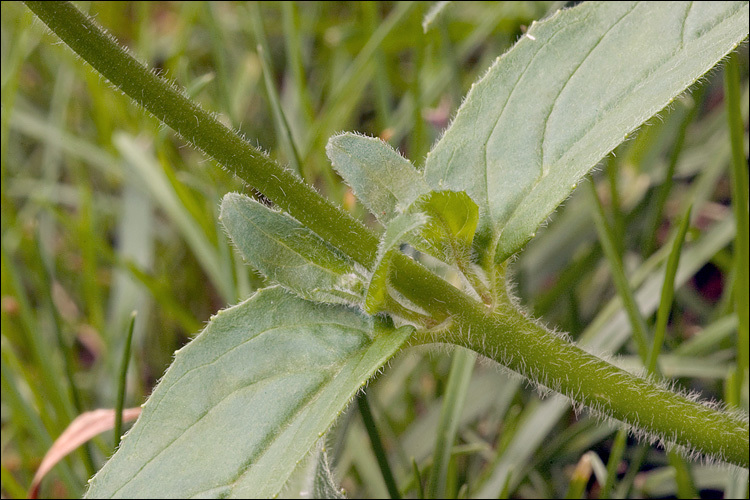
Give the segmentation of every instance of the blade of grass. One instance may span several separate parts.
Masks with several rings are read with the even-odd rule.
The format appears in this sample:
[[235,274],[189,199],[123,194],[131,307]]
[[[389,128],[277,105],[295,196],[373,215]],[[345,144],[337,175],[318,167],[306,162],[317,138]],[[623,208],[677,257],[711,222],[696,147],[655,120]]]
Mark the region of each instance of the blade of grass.
[[[425,121],[422,115],[422,111],[424,104],[422,88],[423,78],[423,67],[425,63],[425,36],[416,33],[414,46],[412,50],[413,72],[411,76],[410,89],[413,96],[414,105],[413,108],[413,120],[409,140],[410,149],[408,155],[414,163],[421,165],[424,161],[429,146],[426,139]],[[424,4],[420,3],[411,15],[423,18]]]
[[750,270],[748,266],[750,259],[750,234],[748,211],[748,185],[747,162],[744,152],[744,139],[745,129],[742,119],[740,97],[739,55],[736,51],[729,54],[725,70],[725,95],[732,152],[731,177],[732,189],[732,206],[736,222],[735,245],[735,307],[738,317],[737,354],[737,368],[738,388],[742,387],[743,383],[747,376],[750,363],[750,289]]
[[617,479],[618,467],[621,462],[627,442],[627,431],[624,429],[619,429],[616,434],[612,445],[610,449],[610,453],[607,465],[607,471],[606,480],[601,487],[598,498],[603,499],[610,498],[612,489]]
[[[42,239],[40,234],[36,239],[39,268],[42,274],[43,288],[46,302],[51,313],[53,326],[59,352],[62,358],[67,387],[64,394],[68,394],[73,407],[78,415],[84,413],[84,407],[80,391],[75,379],[74,355],[72,346],[66,337],[64,322],[53,298],[53,287],[58,284],[55,279],[54,267],[54,257],[48,254],[42,244]],[[91,443],[86,443],[81,449],[81,455],[89,477],[94,475],[96,471],[93,458]]]
[[610,205],[610,209],[612,216],[612,233],[617,244],[617,253],[622,258],[624,247],[625,231],[623,214],[621,208],[622,203],[620,197],[618,183],[619,163],[615,154],[610,154],[606,161],[605,171],[609,181]]
[[210,36],[208,36],[212,59],[214,63],[213,66],[217,76],[215,83],[218,87],[218,99],[228,116],[230,121],[235,128],[237,125],[237,119],[230,95],[229,83],[235,80],[229,75],[226,55],[227,51],[227,41],[217,19],[217,14],[216,10],[220,5],[211,2],[203,3],[203,11]]
[[226,273],[222,267],[216,250],[198,222],[191,215],[180,200],[168,178],[154,157],[141,145],[133,138],[124,133],[117,133],[114,139],[115,145],[126,160],[126,166],[139,178],[143,181],[142,185],[170,218],[176,224],[185,240],[202,266],[212,283],[220,293],[224,301],[228,304],[232,303],[236,297],[234,283],[227,279]]
[[421,499],[425,499],[425,493],[418,465],[415,459],[414,460],[413,456],[411,460],[413,473],[417,491],[417,498]]
[[633,292],[628,282],[618,250],[619,246],[615,240],[614,236],[606,221],[604,211],[598,196],[593,178],[589,178],[590,194],[595,207],[592,213],[601,245],[609,262],[613,280],[631,324],[634,338],[641,358],[646,361],[648,354],[647,340],[648,336],[648,328],[634,297]]
[[[377,126],[377,130],[383,131],[391,125],[391,110],[393,95],[387,67],[387,60],[381,44],[376,48],[373,58],[375,62],[374,85],[375,100],[374,102],[376,114]],[[361,7],[364,19],[364,23],[369,31],[371,37],[375,34],[382,21],[378,13],[379,4],[375,2],[361,2]]]
[[672,451],[667,454],[670,465],[675,469],[675,480],[677,487],[677,494],[678,498],[701,498],[696,488],[690,467],[681,456]]
[[363,391],[357,399],[358,407],[375,455],[389,494],[392,499],[400,499],[401,497],[388,461],[386,453],[381,441],[367,398],[366,393]]
[[117,389],[117,397],[115,409],[114,438],[114,450],[118,448],[121,440],[122,432],[124,402],[127,383],[127,373],[130,360],[130,355],[135,321],[137,313],[134,310],[131,316],[122,357]]
[[694,356],[705,355],[715,350],[717,344],[736,331],[738,323],[738,318],[734,313],[714,321],[700,332],[686,341],[681,343],[672,353],[680,356]]
[[301,110],[301,116],[306,130],[314,120],[314,113],[303,62],[302,51],[302,43],[300,35],[298,7],[295,2],[280,2],[282,13],[282,26],[284,34],[285,46],[287,57],[287,64],[290,69],[296,89],[296,93]]
[[447,471],[454,442],[461,414],[463,410],[468,387],[473,370],[477,354],[465,349],[455,349],[437,430],[437,437],[435,446],[433,464],[428,481],[427,494],[429,498],[444,498],[446,493]]
[[690,217],[692,209],[692,204],[685,214],[676,234],[668,260],[659,305],[657,311],[657,316],[652,346],[648,354],[645,364],[649,373],[656,373],[657,364],[657,360],[663,344],[666,333],[666,328],[670,313],[674,296],[675,280],[683,245],[690,223]]
[[643,255],[650,255],[656,247],[658,229],[662,219],[664,208],[673,184],[673,179],[679,159],[684,148],[686,135],[688,127],[693,121],[697,113],[701,106],[705,92],[705,85],[700,85],[695,90],[692,96],[692,105],[684,118],[680,124],[674,144],[671,151],[667,170],[664,181],[658,188],[656,195],[655,207],[651,208],[648,213],[647,222],[647,228],[645,232],[646,238],[643,245]]
[[341,123],[343,117],[348,116],[374,72],[374,62],[373,57],[378,47],[407,16],[416,3],[410,1],[408,2],[398,3],[378,27],[346,70],[342,77],[336,81],[323,107],[319,124],[314,130],[302,151],[304,156],[315,150],[317,145],[322,145],[334,131],[336,123]]
[[269,58],[269,50],[264,28],[262,22],[262,17],[258,3],[253,2],[247,6],[250,10],[251,28],[257,44],[256,48],[262,69],[267,99],[273,115],[276,134],[280,141],[282,150],[292,170],[301,177],[305,177],[302,167],[302,162],[286,117],[282,108],[278,94],[275,87],[276,76]]
[[42,389],[36,402],[40,409],[44,408],[48,411],[50,405],[54,410],[53,424],[50,430],[54,432],[61,432],[66,422],[72,420],[74,411],[70,401],[62,397],[66,391],[60,382],[61,376],[56,372],[53,360],[57,359],[50,348],[49,344],[41,334],[44,330],[39,328],[28,298],[18,274],[18,267],[12,263],[5,246],[5,237],[0,242],[0,252],[2,256],[2,274],[8,288],[7,293],[17,300],[19,307],[19,316],[24,333],[23,340],[24,344],[30,351],[33,358],[33,365],[39,369],[38,376],[42,379],[32,386],[40,385]]
[[97,230],[97,219],[94,214],[92,189],[82,169],[76,172],[76,184],[81,187],[80,192],[80,214],[75,232],[80,235],[79,240],[81,248],[83,288],[83,295],[88,321],[97,331],[101,332],[105,324],[104,315],[103,294],[97,282],[99,248],[96,247],[99,240],[96,236]]
[[[266,93],[274,118],[274,122],[277,136],[280,137],[281,146],[290,165],[291,169],[301,177],[305,177],[302,167],[302,162],[286,117],[281,105],[279,97],[274,84],[273,70],[267,54],[260,43],[256,48],[262,68]],[[256,35],[259,37],[263,35]]]
[[650,449],[648,444],[641,443],[635,447],[627,472],[618,485],[613,498],[630,498],[631,492],[637,475]]
[[[39,446],[48,449],[52,446],[53,440],[46,425],[41,420],[37,408],[33,408],[26,402],[16,381],[20,378],[25,378],[30,388],[33,383],[28,377],[18,377],[20,364],[5,345],[5,337],[2,336],[2,363],[0,363],[0,384],[2,388],[3,401],[12,411],[13,416],[11,420],[16,425],[34,437],[34,442]],[[83,490],[83,484],[70,466],[69,460],[58,464],[58,470],[63,481],[68,489],[71,497],[77,497],[81,495]]]
[[27,494],[26,490],[15,478],[8,468],[4,465],[0,465],[0,479],[2,482],[2,487],[4,494],[8,494],[8,498],[26,498]]

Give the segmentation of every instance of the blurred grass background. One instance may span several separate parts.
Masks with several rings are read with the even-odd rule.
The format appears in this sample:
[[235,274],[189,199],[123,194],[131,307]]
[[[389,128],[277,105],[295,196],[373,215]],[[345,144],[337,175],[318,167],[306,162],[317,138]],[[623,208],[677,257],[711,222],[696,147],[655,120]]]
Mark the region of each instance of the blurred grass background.
[[[171,361],[172,353],[197,333],[214,312],[248,296],[265,281],[241,262],[217,221],[222,194],[248,189],[109,86],[54,38],[20,2],[2,2],[2,191],[2,498],[23,498],[44,453],[75,416],[86,410],[115,407],[118,372],[131,312],[137,311],[125,406],[139,406]],[[77,3],[147,63],[188,89],[189,94],[331,198],[369,223],[374,223],[331,169],[323,148],[330,134],[351,129],[385,139],[420,167],[474,80],[523,33],[525,27],[564,5],[558,2],[459,3],[446,6],[423,34],[422,23],[430,3],[313,3],[93,2]],[[533,313],[600,351],[619,354],[630,367],[642,365],[630,336],[632,327],[613,283],[613,271],[624,273],[649,329],[654,324],[666,262],[678,222],[692,203],[692,223],[681,256],[665,346],[659,359],[661,373],[682,387],[748,410],[747,380],[737,380],[737,316],[733,299],[735,236],[730,179],[730,145],[721,69],[715,70],[603,161],[593,181],[619,262],[604,253],[592,216],[597,207],[589,189],[578,189],[513,264],[519,296]],[[747,496],[747,474],[694,462],[682,464],[656,448],[647,448],[556,398],[541,399],[522,382],[485,362],[474,367],[446,474],[446,495],[531,498],[620,496]],[[413,463],[424,481],[429,474],[451,357],[444,349],[410,349],[394,359],[368,390],[368,399],[399,488],[407,497],[419,496]],[[350,497],[385,497],[388,493],[359,414],[349,410],[328,439],[337,478]],[[82,496],[87,479],[113,451],[110,432],[65,459],[42,484],[42,497]],[[741,105],[747,149],[748,64],[746,44],[741,49]]]

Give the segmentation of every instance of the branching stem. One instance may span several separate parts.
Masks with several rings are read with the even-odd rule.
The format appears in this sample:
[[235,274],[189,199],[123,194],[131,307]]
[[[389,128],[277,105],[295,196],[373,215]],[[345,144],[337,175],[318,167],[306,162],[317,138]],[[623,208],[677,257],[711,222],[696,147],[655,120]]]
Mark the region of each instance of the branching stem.
[[[597,412],[630,424],[635,432],[684,446],[691,453],[698,452],[748,468],[748,421],[741,416],[715,410],[613,366],[546,329],[520,311],[517,305],[502,290],[495,311],[472,299],[403,254],[395,253],[390,282],[400,293],[430,313],[438,323],[451,317],[455,327],[437,334],[434,340],[464,346],[506,365],[537,383],[563,393],[579,404],[590,406]],[[121,90],[191,143],[258,190],[305,225],[358,262],[369,268],[375,260],[378,241],[375,235],[348,214],[324,198],[290,171],[280,166],[187,97],[182,91],[147,69],[83,13],[68,2],[32,2],[27,5],[74,51]]]

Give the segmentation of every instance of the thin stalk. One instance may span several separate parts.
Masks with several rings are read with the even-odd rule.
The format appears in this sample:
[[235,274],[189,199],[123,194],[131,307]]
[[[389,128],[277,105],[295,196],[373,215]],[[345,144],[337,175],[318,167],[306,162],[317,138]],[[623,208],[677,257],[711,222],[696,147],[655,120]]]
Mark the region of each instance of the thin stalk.
[[606,221],[604,211],[596,191],[596,187],[592,177],[590,179],[591,197],[595,206],[593,216],[600,242],[609,262],[614,283],[630,321],[633,333],[641,359],[646,360],[648,355],[648,328],[635,299],[624,270],[622,259],[618,250],[619,247],[611,230]]
[[[52,289],[56,282],[53,270],[53,257],[45,254],[41,245],[41,234],[37,238],[37,253],[40,269],[42,273],[42,288],[51,312],[53,326],[59,350],[62,354],[63,367],[68,387],[68,393],[73,406],[77,414],[83,413],[84,408],[79,390],[75,380],[74,355],[72,347],[65,337],[62,319],[53,298]],[[96,471],[93,458],[91,443],[87,442],[81,448],[83,462],[89,476],[93,475]]]
[[357,399],[357,403],[375,455],[379,465],[382,475],[390,496],[393,499],[400,499],[401,496],[395,481],[394,477],[387,459],[387,455],[381,441],[367,398],[366,393],[363,392]]
[[137,313],[133,310],[130,321],[120,368],[117,391],[117,397],[115,409],[114,442],[115,451],[119,446],[122,434],[123,412],[127,381],[127,373],[130,359],[130,355],[135,321]]
[[216,17],[217,13],[215,11],[217,5],[209,2],[202,6],[204,11],[206,24],[210,35],[209,39],[211,52],[217,77],[216,82],[218,89],[218,97],[222,105],[228,114],[232,125],[236,127],[236,113],[230,96],[229,83],[235,80],[228,74],[227,63],[225,56],[225,51],[221,49],[226,46],[226,42],[223,31],[220,27]]
[[677,487],[677,498],[701,498],[696,488],[689,465],[684,460],[682,457],[671,451],[668,455],[669,464],[675,469],[675,480]]
[[[623,421],[645,435],[654,436],[745,467],[750,463],[748,452],[748,424],[736,415],[716,411],[619,369],[584,351],[561,336],[547,330],[521,312],[513,299],[502,293],[495,314],[490,314],[488,308],[467,296],[405,255],[395,253],[390,283],[408,299],[431,314],[438,323],[452,316],[454,327],[447,331],[434,332],[417,341],[447,342],[470,348],[503,364],[538,383],[569,396],[579,404],[589,406],[599,413]],[[360,223],[321,196],[292,173],[273,162],[266,155],[230,130],[173,86],[156,76],[133,58],[86,16],[69,3],[47,2],[25,2],[70,47],[129,96],[200,149],[249,183],[302,223],[361,264],[371,267],[375,260],[378,238]],[[402,15],[405,8],[395,9]]]
[[273,115],[276,132],[280,140],[282,149],[294,172],[303,177],[302,164],[297,148],[286,117],[282,108],[279,96],[275,86],[275,76],[269,56],[270,53],[265,33],[261,19],[260,6],[256,3],[251,3],[249,7],[251,16],[251,28],[257,42],[257,51],[260,61],[263,74],[266,95]]
[[705,94],[705,86],[703,85],[697,87],[692,97],[693,102],[692,106],[682,121],[679,128],[670,156],[665,179],[659,187],[656,196],[655,207],[651,208],[647,219],[647,228],[645,232],[647,238],[643,246],[643,255],[648,257],[654,250],[656,245],[658,229],[662,219],[664,208],[673,184],[673,179],[679,159],[684,147],[688,127],[695,117]]
[[610,450],[610,454],[607,466],[607,475],[605,483],[602,485],[598,498],[603,499],[610,498],[612,489],[617,477],[617,469],[622,459],[627,442],[627,431],[624,429],[619,429],[615,436],[614,442]]
[[[391,108],[392,94],[391,87],[385,62],[385,54],[380,45],[373,55],[376,67],[374,78],[374,88],[375,98],[374,102],[376,114],[377,128],[381,132],[391,125]],[[382,22],[378,13],[378,9],[381,4],[374,2],[361,2],[360,6],[365,20],[365,24],[369,30],[369,35],[372,37],[376,32],[378,27]]]
[[305,121],[305,125],[307,128],[314,118],[314,113],[304,68],[302,53],[302,42],[299,33],[299,17],[297,5],[294,1],[288,2],[281,2],[282,20],[287,58],[287,62],[293,76],[297,92],[298,99],[301,109],[301,114]]
[[415,459],[414,460],[413,456],[411,460],[413,473],[414,475],[414,479],[416,483],[417,493],[417,498],[421,499],[425,499],[425,494],[422,482],[421,476],[418,465]]
[[476,358],[476,353],[462,349],[456,349],[454,353],[446,390],[437,427],[437,438],[435,446],[433,464],[428,481],[427,494],[429,498],[445,498],[448,473],[448,466],[460,419],[463,409]]
[[[426,154],[425,148],[427,145],[424,122],[422,111],[424,103],[422,93],[422,69],[424,65],[425,57],[425,36],[416,35],[412,55],[413,69],[412,80],[410,86],[414,101],[411,132],[409,137],[410,143],[410,147],[409,156],[418,164],[423,164],[423,158]],[[419,17],[423,17],[423,4],[420,3],[412,15]]]
[[621,207],[621,202],[619,192],[618,179],[619,163],[616,156],[612,152],[607,159],[605,171],[606,171],[609,183],[610,199],[610,208],[612,216],[612,231],[615,237],[614,241],[617,243],[618,254],[622,257],[624,250],[624,245],[625,229]]
[[739,318],[737,341],[737,365],[738,387],[742,387],[750,364],[750,289],[750,270],[748,266],[750,259],[750,225],[748,213],[748,181],[747,160],[744,153],[744,126],[741,113],[739,62],[739,54],[735,51],[730,54],[725,69],[725,95],[732,151],[732,167],[730,173],[732,185],[732,203],[736,227],[734,257],[736,274],[734,284],[735,309]]
[[681,222],[673,243],[671,252],[669,256],[666,268],[664,282],[661,294],[654,333],[653,343],[648,355],[646,366],[648,373],[655,373],[657,366],[657,360],[663,344],[666,333],[666,328],[671,308],[674,295],[674,283],[682,249],[686,234],[690,224],[690,218],[692,206],[689,206],[687,212]]
[[643,463],[650,448],[647,444],[642,443],[635,449],[630,463],[629,464],[627,472],[622,480],[619,484],[616,492],[614,496],[616,498],[630,498],[632,489],[637,475],[642,464]]

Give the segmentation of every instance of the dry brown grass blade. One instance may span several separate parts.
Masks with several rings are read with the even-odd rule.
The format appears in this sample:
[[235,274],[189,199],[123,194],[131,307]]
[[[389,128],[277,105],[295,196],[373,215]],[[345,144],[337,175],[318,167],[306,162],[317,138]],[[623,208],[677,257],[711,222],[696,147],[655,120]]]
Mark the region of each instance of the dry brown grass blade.
[[[70,453],[95,436],[114,427],[115,421],[115,409],[98,409],[84,413],[75,418],[65,430],[55,441],[44,457],[32,481],[29,491],[28,498],[37,498],[41,481],[50,470],[61,460]],[[123,409],[123,422],[128,422],[136,419],[141,413],[141,407]]]

